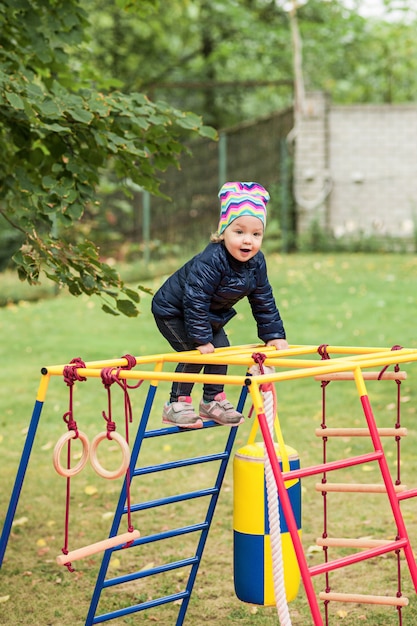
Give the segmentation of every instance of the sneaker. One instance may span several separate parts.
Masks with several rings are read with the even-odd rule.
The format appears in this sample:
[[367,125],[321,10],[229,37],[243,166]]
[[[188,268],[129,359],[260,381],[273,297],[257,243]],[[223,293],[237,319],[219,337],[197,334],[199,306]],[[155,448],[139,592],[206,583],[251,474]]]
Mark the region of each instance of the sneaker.
[[203,422],[196,414],[192,405],[192,401],[190,396],[180,396],[176,402],[168,403],[164,404],[162,419],[163,423],[177,426],[183,428],[195,429],[203,427]]
[[221,392],[215,396],[214,400],[208,403],[201,401],[199,407],[199,411],[200,417],[206,420],[212,420],[221,425],[227,425],[233,427],[240,425],[244,420],[243,415],[234,409],[233,405],[228,401],[224,392]]

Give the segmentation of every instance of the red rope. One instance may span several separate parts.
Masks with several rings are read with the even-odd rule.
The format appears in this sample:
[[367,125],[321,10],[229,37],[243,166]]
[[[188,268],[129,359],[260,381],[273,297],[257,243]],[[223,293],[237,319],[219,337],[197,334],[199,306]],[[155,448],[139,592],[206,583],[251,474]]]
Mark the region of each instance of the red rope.
[[[378,380],[382,380],[381,379],[386,370],[388,369],[389,365],[385,365],[387,366],[383,367],[378,376]],[[394,345],[391,349],[391,351],[400,350],[402,349],[402,346],[398,345]],[[394,371],[399,371],[399,365],[397,364],[394,369],[396,370]]]
[[[78,369],[87,367],[81,358],[78,357],[71,360],[69,365],[64,366],[63,377],[65,382],[69,388],[69,407],[67,412],[63,415],[63,419],[67,426],[68,430],[73,430],[75,433],[75,438],[78,438],[78,428],[73,416],[73,389],[76,381],[84,382],[87,378],[82,376],[78,373]],[[71,486],[70,477],[66,478],[66,500],[65,511],[64,534],[64,545],[61,552],[65,555],[68,554],[69,534],[69,516],[70,506]],[[71,459],[71,440],[68,440],[67,449],[67,468],[70,469]],[[64,563],[70,573],[75,571],[70,562]]]
[[264,369],[263,364],[267,357],[264,353],[252,353],[252,358],[257,365],[259,366],[260,374],[264,374]]
[[330,357],[327,351],[328,344],[321,344],[318,348],[318,353],[321,357],[323,361],[324,360],[330,359]]
[[[129,425],[133,420],[133,413],[128,388],[137,388],[142,384],[143,379],[133,386],[129,386],[126,379],[120,380],[120,370],[132,369],[136,364],[136,358],[128,354],[122,358],[126,358],[127,362],[126,366],[115,368],[104,368],[101,372],[101,377],[104,385],[107,389],[108,395],[108,416],[102,411],[103,418],[107,421],[107,436],[111,440],[111,432],[116,429],[116,424],[112,421],[111,394],[110,388],[113,383],[117,383],[122,388],[124,395],[125,431],[126,442],[129,444]],[[127,520],[128,531],[131,532],[134,530],[131,512],[130,467],[127,468],[126,475],[126,498]],[[127,542],[123,547],[128,547],[133,542]]]

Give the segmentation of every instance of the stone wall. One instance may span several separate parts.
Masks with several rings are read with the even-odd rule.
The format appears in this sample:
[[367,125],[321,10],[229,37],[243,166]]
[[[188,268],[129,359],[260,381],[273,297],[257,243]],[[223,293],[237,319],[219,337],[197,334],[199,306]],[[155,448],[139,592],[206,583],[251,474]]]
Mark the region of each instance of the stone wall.
[[323,93],[309,93],[307,99],[305,109],[296,121],[295,144],[294,184],[298,218],[298,235],[306,232],[315,221],[324,229],[337,237],[356,236],[386,236],[409,239],[413,238],[417,216],[417,105],[370,105],[334,106]]

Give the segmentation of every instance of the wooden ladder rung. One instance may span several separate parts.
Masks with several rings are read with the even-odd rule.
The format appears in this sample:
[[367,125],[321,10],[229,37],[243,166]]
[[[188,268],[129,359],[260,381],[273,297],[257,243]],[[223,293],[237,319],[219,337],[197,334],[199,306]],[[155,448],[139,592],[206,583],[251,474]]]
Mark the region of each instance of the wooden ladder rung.
[[[315,430],[315,435],[318,437],[370,437],[370,433],[368,428],[319,428]],[[377,428],[380,437],[405,437],[408,433],[407,428],[399,427],[401,428]]]
[[[362,373],[364,380],[405,380],[407,377],[407,373],[404,371],[395,372],[389,371],[385,371],[381,376],[381,373],[377,371],[363,371]],[[335,372],[314,376],[315,380],[320,381],[332,381],[336,380],[343,381],[350,381],[354,380],[354,375],[353,371],[348,371],[344,372]]]
[[[315,487],[316,491],[325,492],[336,492],[367,493],[386,493],[386,489],[385,484],[347,483],[316,483]],[[407,490],[407,486],[402,484],[398,485],[394,485],[394,488],[397,493],[402,492]]]
[[325,538],[321,537],[316,540],[316,545],[323,547],[344,547],[351,548],[366,549],[380,546],[387,545],[392,542],[388,540],[381,539],[359,538],[333,538],[327,537]]
[[395,596],[383,596],[373,595],[355,594],[332,592],[319,592],[319,598],[324,601],[331,601],[364,604],[372,604],[396,606],[407,606],[409,602],[408,598],[403,596],[399,597]]

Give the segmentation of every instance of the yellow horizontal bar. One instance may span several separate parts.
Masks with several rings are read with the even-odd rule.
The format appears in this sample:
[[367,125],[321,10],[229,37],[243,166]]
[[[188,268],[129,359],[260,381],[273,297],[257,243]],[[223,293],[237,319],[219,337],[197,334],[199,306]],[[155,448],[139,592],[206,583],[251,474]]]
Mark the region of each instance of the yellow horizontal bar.
[[[363,391],[363,383],[360,369],[372,367],[384,367],[396,364],[417,361],[417,350],[404,348],[396,351],[384,348],[327,347],[328,352],[333,351],[347,356],[337,358],[310,360],[293,358],[296,356],[317,353],[317,346],[292,346],[287,350],[278,351],[273,347],[254,345],[239,346],[216,349],[214,353],[202,355],[198,350],[135,357],[138,366],[154,364],[155,370],[119,369],[120,378],[139,380],[156,380],[218,383],[244,385],[247,378],[246,373],[239,376],[223,375],[189,374],[160,371],[165,363],[193,362],[203,365],[215,363],[229,365],[241,365],[247,368],[254,364],[253,354],[258,351],[266,356],[265,364],[284,369],[287,371],[273,372],[259,376],[252,376],[251,380],[255,383],[277,382],[347,371],[356,372],[355,377],[359,386]],[[87,362],[85,368],[78,368],[78,374],[87,377],[100,377],[102,368],[126,368],[127,360],[123,358],[118,359]],[[42,372],[51,376],[63,376],[65,365],[45,367]]]

